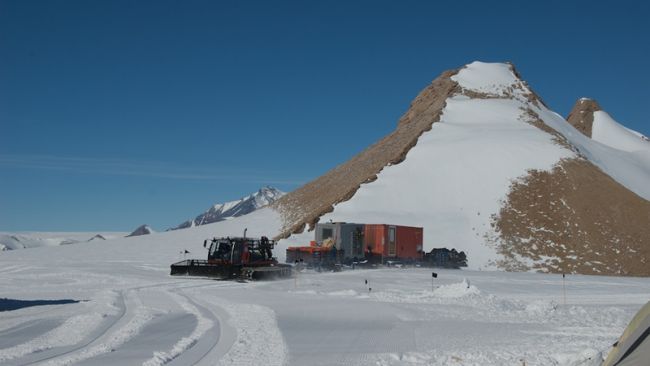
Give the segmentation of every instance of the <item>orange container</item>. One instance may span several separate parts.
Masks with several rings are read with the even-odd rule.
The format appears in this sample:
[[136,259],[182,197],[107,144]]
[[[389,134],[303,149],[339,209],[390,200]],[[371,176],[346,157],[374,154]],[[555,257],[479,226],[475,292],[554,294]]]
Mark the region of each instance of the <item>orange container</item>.
[[396,225],[378,224],[366,224],[364,228],[364,250],[370,249],[373,254],[381,255],[386,258],[415,259],[421,259],[423,256],[423,228],[419,227],[400,226]]

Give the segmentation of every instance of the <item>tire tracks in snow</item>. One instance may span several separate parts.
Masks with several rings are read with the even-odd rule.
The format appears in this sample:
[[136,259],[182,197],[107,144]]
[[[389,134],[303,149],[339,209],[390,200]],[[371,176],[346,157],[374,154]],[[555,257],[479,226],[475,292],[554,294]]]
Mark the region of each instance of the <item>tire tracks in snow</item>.
[[[159,366],[168,364],[173,361],[178,360],[180,364],[186,365],[190,364],[194,365],[200,362],[213,350],[220,340],[219,327],[219,321],[215,315],[206,308],[198,304],[186,295],[180,293],[179,289],[175,289],[168,292],[179,304],[185,312],[190,314],[197,319],[197,324],[195,328],[189,336],[179,339],[170,350],[154,352],[153,357],[143,363],[143,366]],[[210,334],[210,337],[205,337],[206,334]],[[207,347],[206,351],[201,350]],[[192,355],[198,352],[197,356]],[[199,358],[194,360],[191,359],[197,357]]]
[[[121,292],[124,305],[120,318],[116,320],[100,334],[72,349],[29,363],[34,364],[38,363],[45,366],[63,366],[87,360],[119,349],[137,337],[149,322],[157,315],[174,312],[169,309],[169,303],[165,302],[167,309],[160,309],[144,306],[142,299],[142,291],[150,291],[154,293],[164,294],[172,299],[180,308],[182,313],[190,314],[197,319],[197,324],[190,335],[179,339],[170,350],[162,351],[152,351],[152,358],[144,361],[143,365],[157,366],[167,364],[181,357],[188,351],[196,347],[199,354],[194,357],[192,352],[183,358],[183,365],[200,363],[215,348],[220,339],[219,322],[213,312],[191,300],[188,296],[179,293],[181,288],[188,282],[175,282],[161,283],[132,287]],[[220,287],[227,284],[208,283],[189,287]],[[122,320],[130,315],[131,319],[124,325],[118,327]],[[213,335],[203,340],[203,335],[211,331]]]
[[[126,316],[127,310],[123,292],[118,292],[119,296],[116,304],[119,309],[118,314],[109,322],[100,326],[99,329],[93,329],[97,333],[88,338],[84,339],[81,343],[78,342],[70,346],[53,346],[48,338],[56,337],[56,332],[61,332],[66,325],[65,323],[49,332],[26,343],[11,348],[18,349],[17,357],[6,358],[7,363],[4,365],[18,365],[25,366],[32,365],[68,355],[80,350],[88,346],[103,336],[117,323]],[[30,349],[29,343],[34,344]],[[0,361],[4,361],[1,356]],[[73,315],[69,320],[75,317]],[[40,346],[39,341],[43,343]],[[23,348],[22,352],[19,348]]]
[[125,324],[118,327],[121,321],[114,322],[112,327],[106,330],[100,337],[96,337],[93,341],[77,349],[73,352],[62,354],[50,360],[42,365],[51,366],[62,366],[80,362],[89,359],[111,352],[125,344],[138,335],[139,333],[155,315],[153,311],[149,308],[144,306],[140,298],[137,294],[131,294],[132,298],[130,301],[125,301],[127,305],[131,301],[131,306],[125,305],[125,314],[131,315],[129,319]]
[[[132,287],[113,292],[119,294],[114,301],[114,307],[118,308],[118,312],[112,319],[89,331],[90,336],[70,346],[53,346],[49,345],[25,350],[23,354],[11,358],[7,366],[22,365],[32,365],[63,366],[87,360],[117,350],[135,338],[142,330],[157,314],[172,312],[168,302],[162,302],[164,310],[143,306],[140,291],[152,291],[167,294],[180,308],[182,313],[190,314],[197,319],[197,324],[189,336],[180,338],[171,349],[153,352],[152,357],[143,363],[148,366],[171,365],[195,365],[214,362],[215,356],[218,360],[229,351],[235,340],[236,331],[226,324],[225,328],[229,330],[224,334],[222,319],[228,319],[230,312],[220,307],[216,310],[212,302],[205,306],[200,304],[195,294],[189,295],[183,292],[189,289],[231,287],[237,287],[241,284],[219,282],[201,283],[197,284],[193,281],[172,281]],[[89,314],[95,314],[92,309]],[[194,285],[187,286],[190,282]]]

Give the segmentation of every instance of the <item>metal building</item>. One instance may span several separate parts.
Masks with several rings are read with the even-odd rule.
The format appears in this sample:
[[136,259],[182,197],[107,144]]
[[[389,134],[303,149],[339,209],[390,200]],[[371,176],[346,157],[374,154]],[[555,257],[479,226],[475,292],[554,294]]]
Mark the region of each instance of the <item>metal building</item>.
[[361,259],[367,256],[366,252],[388,259],[393,258],[419,260],[423,258],[423,228],[394,225],[378,224],[363,224],[353,223],[334,222],[330,223],[317,223],[315,229],[315,240],[320,246],[328,237],[334,240],[336,248],[343,251],[343,259]]
[[315,233],[315,240],[318,244],[322,244],[326,239],[331,238],[334,240],[336,249],[343,252],[343,259],[353,258],[362,259],[364,256],[364,244],[363,240],[364,224],[337,222],[333,223],[320,223],[316,224]]

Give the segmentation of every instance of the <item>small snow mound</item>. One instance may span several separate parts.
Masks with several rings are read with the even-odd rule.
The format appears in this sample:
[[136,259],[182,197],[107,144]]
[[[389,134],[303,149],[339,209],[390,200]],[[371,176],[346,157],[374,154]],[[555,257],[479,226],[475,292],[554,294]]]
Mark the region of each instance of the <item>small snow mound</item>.
[[594,349],[589,348],[584,350],[577,354],[571,355],[558,355],[555,357],[559,365],[576,366],[598,366],[602,365],[604,358],[602,352]]
[[447,285],[443,285],[434,290],[434,294],[438,297],[449,298],[456,298],[463,297],[469,295],[480,295],[480,290],[475,286],[471,285],[467,279],[463,279],[463,282]]
[[553,312],[557,309],[557,304],[553,301],[549,301],[537,300],[539,301],[534,301],[526,305],[525,312],[531,315],[536,316],[544,316],[549,314]]
[[314,290],[289,290],[288,292],[292,294],[303,295],[317,295],[318,293]]
[[334,296],[357,296],[358,294],[358,292],[354,290],[350,289],[346,290],[335,291],[327,293],[327,295]]

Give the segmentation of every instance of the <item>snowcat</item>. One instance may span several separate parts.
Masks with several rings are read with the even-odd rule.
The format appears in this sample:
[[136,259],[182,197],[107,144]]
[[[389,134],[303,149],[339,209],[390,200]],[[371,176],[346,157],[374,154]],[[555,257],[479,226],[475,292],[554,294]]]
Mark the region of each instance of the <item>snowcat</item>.
[[255,280],[289,278],[292,273],[292,266],[287,264],[280,264],[271,254],[276,242],[264,237],[258,238],[236,237],[215,238],[204,241],[203,246],[208,249],[208,256],[207,260],[190,259],[171,264],[171,275],[182,275],[212,277],[219,279],[232,279]]

